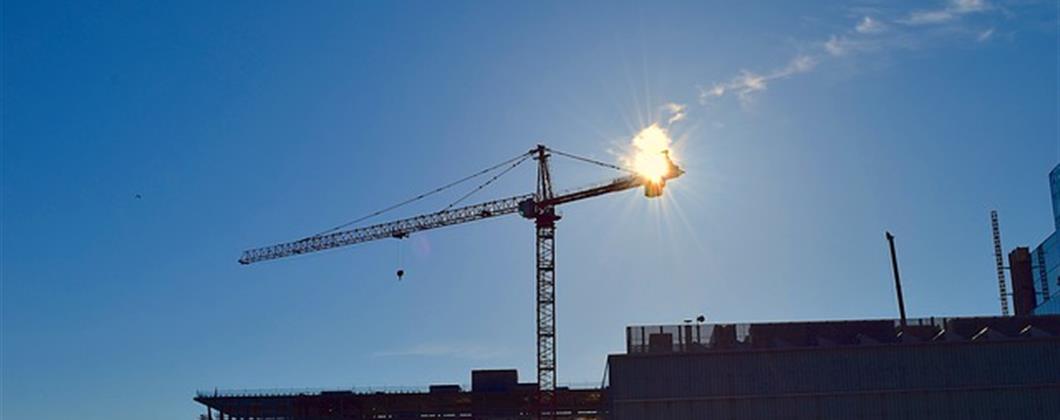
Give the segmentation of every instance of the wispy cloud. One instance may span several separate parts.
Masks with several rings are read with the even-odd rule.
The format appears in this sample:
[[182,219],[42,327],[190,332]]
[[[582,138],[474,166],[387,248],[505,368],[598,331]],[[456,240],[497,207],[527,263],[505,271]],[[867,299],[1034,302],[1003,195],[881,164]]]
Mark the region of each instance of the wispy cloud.
[[951,20],[954,16],[954,14],[947,10],[943,9],[944,10],[936,10],[916,11],[912,12],[905,18],[898,21],[900,23],[911,25],[922,25],[943,23]]
[[951,0],[945,7],[937,9],[927,10],[916,10],[911,12],[904,18],[898,20],[899,23],[916,26],[923,25],[939,24],[948,22],[966,14],[987,11],[993,7],[984,0]]
[[883,32],[886,28],[885,24],[869,16],[864,16],[860,22],[855,27],[855,31],[862,34],[875,34]]
[[810,71],[816,66],[817,60],[811,56],[805,55],[798,55],[781,71],[774,75],[775,78],[785,77],[796,74]]
[[941,40],[962,36],[968,41],[984,42],[992,38],[995,32],[995,28],[973,30],[969,20],[960,20],[962,16],[973,14],[985,14],[1003,9],[983,0],[947,0],[939,3],[937,8],[908,11],[893,11],[889,13],[876,9],[865,8],[857,9],[857,20],[845,31],[828,35],[823,41],[811,42],[802,46],[799,53],[783,67],[767,72],[760,72],[744,69],[728,81],[715,83],[707,87],[699,86],[699,102],[704,105],[730,94],[736,97],[742,105],[747,106],[756,94],[766,90],[770,83],[814,70],[822,62],[829,60],[848,59],[856,55],[900,49],[920,48],[926,44],[939,44]]
[[989,10],[992,6],[985,0],[952,0],[952,9],[961,13],[968,13]]
[[715,84],[708,88],[700,87],[699,97],[701,103],[705,104],[712,98],[721,97],[733,92],[745,106],[751,101],[753,93],[766,90],[770,81],[791,77],[796,74],[807,72],[813,69],[817,64],[817,59],[807,55],[797,55],[785,66],[765,74],[757,74],[744,69],[740,74],[728,82]]
[[456,358],[478,360],[495,359],[509,355],[510,352],[505,349],[469,343],[420,343],[404,349],[391,350],[373,353],[373,357],[421,357],[444,358]]
[[980,42],[985,42],[992,38],[994,34],[995,30],[994,28],[991,28],[981,32],[980,32],[976,39]]
[[829,39],[823,43],[825,51],[832,56],[839,56],[844,55],[851,50],[854,45],[850,40],[843,36],[831,35]]
[[671,125],[685,119],[687,106],[683,104],[679,104],[671,102],[663,106],[665,112],[669,113],[669,117],[666,124]]

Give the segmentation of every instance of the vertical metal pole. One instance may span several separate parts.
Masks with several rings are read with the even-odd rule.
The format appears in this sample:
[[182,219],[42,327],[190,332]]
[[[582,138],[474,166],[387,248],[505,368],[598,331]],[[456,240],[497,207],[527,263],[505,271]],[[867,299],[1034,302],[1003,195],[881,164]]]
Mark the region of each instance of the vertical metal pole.
[[903,330],[907,327],[907,321],[902,290],[894,242],[894,236],[889,231],[884,234],[889,243],[892,266],[894,275],[897,298],[900,312],[901,326]]

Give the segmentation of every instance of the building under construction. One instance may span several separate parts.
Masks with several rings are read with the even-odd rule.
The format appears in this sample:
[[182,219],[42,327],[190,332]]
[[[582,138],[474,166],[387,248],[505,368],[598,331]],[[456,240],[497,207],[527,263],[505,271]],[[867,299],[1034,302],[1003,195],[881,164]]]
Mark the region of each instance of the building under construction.
[[[627,352],[607,357],[607,380],[597,388],[574,389],[557,386],[555,350],[555,232],[559,205],[643,187],[645,197],[660,197],[667,182],[684,174],[663,149],[644,154],[652,164],[633,170],[540,146],[462,179],[347,224],[358,222],[480,176],[495,174],[441,211],[343,231],[341,227],[303,239],[247,250],[239,261],[248,264],[390,238],[405,238],[417,232],[515,214],[534,222],[536,234],[537,380],[520,384],[516,370],[472,371],[470,386],[443,384],[403,391],[348,389],[305,391],[210,391],[198,393],[195,400],[205,406],[204,420],[446,419],[476,419],[814,419],[1060,419],[1060,315],[1044,315],[1048,287],[1059,246],[1038,247],[1033,261],[1028,248],[1017,249],[1010,257],[1016,317],[1010,317],[997,215],[991,217],[1003,317],[906,319],[892,237],[888,232],[902,319],[742,324],[706,324],[689,322],[683,325],[628,327],[626,333]],[[548,160],[554,155],[626,172],[622,178],[554,194]],[[538,164],[536,192],[458,207],[469,195],[484,188],[516,166],[533,158]],[[1054,171],[1054,209],[1060,209],[1060,171]]]
[[[937,419],[1060,419],[1060,316],[1022,317],[933,318],[908,320],[904,329],[898,320],[869,320],[741,324],[694,324],[627,327],[626,334],[627,352],[607,357],[608,378],[598,389],[557,388],[555,417],[565,419]],[[194,399],[205,406],[204,419],[259,419],[288,420],[461,418],[466,419],[529,419],[537,417],[536,383],[519,383],[515,370],[473,371],[470,388],[447,384],[406,391],[337,390],[321,391],[204,391]]]

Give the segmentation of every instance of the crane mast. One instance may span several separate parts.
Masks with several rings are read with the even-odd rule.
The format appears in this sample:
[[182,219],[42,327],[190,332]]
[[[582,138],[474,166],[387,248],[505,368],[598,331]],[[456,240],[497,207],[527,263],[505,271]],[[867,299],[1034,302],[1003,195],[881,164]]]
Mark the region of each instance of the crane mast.
[[[556,213],[556,206],[563,204],[643,186],[647,197],[657,197],[661,194],[666,181],[681,176],[684,172],[666,157],[669,167],[668,173],[659,180],[654,180],[635,174],[613,179],[607,183],[578,189],[557,195],[553,192],[549,161],[552,151],[541,144],[521,157],[532,157],[538,164],[536,192],[417,216],[405,219],[358,228],[317,235],[298,240],[244,251],[239,261],[242,265],[320,251],[371,241],[389,238],[403,238],[416,232],[516,213],[527,219],[533,220],[536,228],[536,296],[537,370],[538,391],[536,403],[540,417],[556,417],[556,385],[555,238],[556,222],[562,217]],[[587,161],[591,160],[557,152],[556,153]]]
[[[551,201],[554,199],[551,184],[551,178],[548,161],[549,155],[547,150],[543,145],[538,145],[535,158],[538,162],[538,183],[536,196],[540,201],[533,214],[536,230],[536,304],[538,401],[539,413],[549,412],[553,418],[555,414],[556,356],[555,279],[555,223],[559,218]],[[531,215],[524,213],[524,218]]]

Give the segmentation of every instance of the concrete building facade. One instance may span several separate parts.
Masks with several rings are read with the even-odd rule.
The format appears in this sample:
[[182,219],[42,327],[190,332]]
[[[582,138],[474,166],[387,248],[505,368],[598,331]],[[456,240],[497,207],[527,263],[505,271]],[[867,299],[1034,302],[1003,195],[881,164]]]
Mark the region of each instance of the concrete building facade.
[[895,321],[863,321],[633,327],[627,333],[627,354],[609,356],[609,418],[619,420],[646,419],[724,419],[728,420],[777,419],[867,419],[894,420],[917,419],[1060,419],[1060,317],[1010,317],[912,320],[904,331]]

